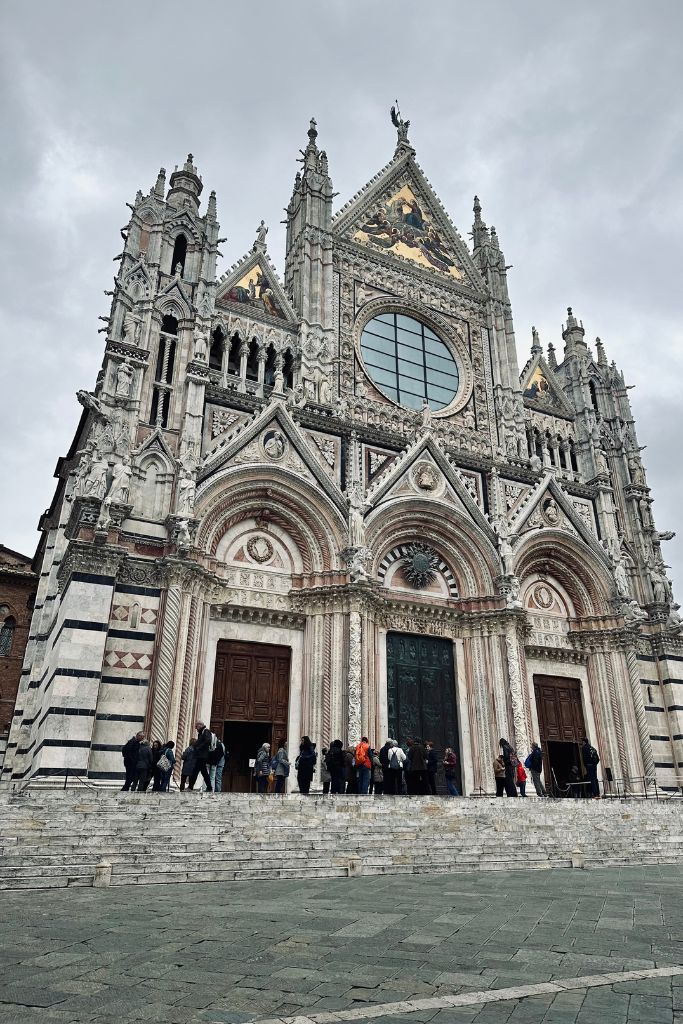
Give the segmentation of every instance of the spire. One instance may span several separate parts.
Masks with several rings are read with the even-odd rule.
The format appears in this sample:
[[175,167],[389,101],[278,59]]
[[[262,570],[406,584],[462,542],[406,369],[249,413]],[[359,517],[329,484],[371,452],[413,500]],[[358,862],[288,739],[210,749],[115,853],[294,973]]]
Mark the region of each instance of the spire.
[[166,168],[161,167],[157,176],[156,182],[150,193],[154,193],[158,198],[163,199],[165,194],[166,186]]
[[585,332],[583,324],[578,322],[573,314],[572,307],[567,307],[567,322],[562,328],[562,336],[565,343],[565,355],[575,351],[577,345],[581,346],[584,351],[588,351],[584,340]]
[[176,167],[170,178],[170,188],[167,198],[169,205],[179,208],[190,205],[197,211],[199,206],[199,197],[203,188],[202,180],[193,161],[193,154],[189,153],[181,171]]
[[549,367],[553,370],[557,369],[558,365],[554,346],[551,341],[548,345],[548,363]]
[[475,251],[480,247],[489,241],[489,234],[488,229],[481,216],[481,205],[478,196],[475,195],[473,208],[474,214],[474,219],[472,231],[473,247]]
[[317,171],[318,157],[317,138],[318,134],[317,129],[317,123],[315,119],[311,117],[308,132],[308,143],[306,149],[303,153],[304,175],[310,170]]
[[598,365],[601,366],[607,367],[608,365],[605,349],[603,344],[600,338],[596,336],[595,342],[596,346],[597,358]]
[[531,347],[532,357],[538,354],[542,354],[542,347],[540,343],[539,335],[535,327],[536,326],[532,326],[532,349]]

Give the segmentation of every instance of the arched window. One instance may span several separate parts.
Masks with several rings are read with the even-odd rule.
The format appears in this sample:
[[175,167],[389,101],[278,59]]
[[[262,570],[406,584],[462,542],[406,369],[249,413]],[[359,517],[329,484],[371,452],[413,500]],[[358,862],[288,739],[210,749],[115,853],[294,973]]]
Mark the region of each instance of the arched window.
[[252,339],[249,346],[247,362],[246,375],[247,380],[258,381],[258,346],[256,340]]
[[288,349],[285,353],[283,368],[284,380],[285,388],[292,389],[294,385],[294,358],[292,352]]
[[150,422],[156,426],[166,427],[168,423],[176,348],[176,341],[178,333],[178,322],[175,317],[167,315],[163,317],[158,349],[155,378],[150,417]]
[[7,657],[11,655],[16,624],[14,616],[8,615],[4,620],[0,629],[0,657]]
[[187,250],[187,237],[182,233],[176,237],[171,264],[171,273],[176,274],[176,268],[180,263],[180,276],[182,277],[184,273]]
[[227,370],[228,374],[239,376],[240,370],[240,339],[238,335],[234,334],[231,340],[228,356],[228,363]]
[[212,334],[212,341],[209,358],[209,365],[211,369],[221,370],[222,366],[224,335],[220,327],[217,327]]
[[266,350],[266,359],[264,373],[264,385],[273,387],[275,380],[275,365],[276,355],[274,346],[271,343]]

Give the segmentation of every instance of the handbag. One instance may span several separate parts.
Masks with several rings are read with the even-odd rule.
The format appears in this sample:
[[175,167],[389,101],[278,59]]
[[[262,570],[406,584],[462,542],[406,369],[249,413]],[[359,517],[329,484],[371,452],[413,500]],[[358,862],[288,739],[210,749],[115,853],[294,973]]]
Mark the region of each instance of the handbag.
[[162,754],[157,763],[157,767],[161,772],[165,772],[169,771],[172,767],[171,763],[165,753]]

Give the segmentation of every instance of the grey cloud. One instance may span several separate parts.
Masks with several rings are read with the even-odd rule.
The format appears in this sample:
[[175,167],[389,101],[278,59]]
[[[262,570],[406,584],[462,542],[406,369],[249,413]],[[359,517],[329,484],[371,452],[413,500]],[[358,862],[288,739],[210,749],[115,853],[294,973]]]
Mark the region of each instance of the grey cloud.
[[[283,244],[281,220],[310,116],[315,114],[341,204],[391,158],[395,140],[386,109],[398,94],[421,164],[464,237],[470,228],[472,194],[481,196],[487,221],[496,225],[509,263],[520,364],[526,361],[532,322],[547,341],[561,345],[559,325],[571,303],[592,338],[598,333],[635,388],[631,395],[661,529],[681,527],[680,434],[680,260],[683,73],[679,56],[683,8],[674,0],[648,7],[630,0],[580,1],[564,8],[545,2],[406,2],[262,3],[257,7],[206,1],[190,10],[178,0],[105,4],[38,2],[5,6],[2,15],[3,123],[0,291],[3,399],[0,410],[6,486],[0,499],[0,541],[29,552],[36,545],[35,525],[52,492],[51,474],[78,421],[75,389],[92,385],[103,354],[97,316],[105,312],[126,209],[138,188],[149,189],[161,164],[170,169],[192,150],[208,190],[216,188],[227,266],[247,250],[261,216],[270,226],[269,247],[281,268]],[[683,581],[683,535],[666,548],[676,578]]]

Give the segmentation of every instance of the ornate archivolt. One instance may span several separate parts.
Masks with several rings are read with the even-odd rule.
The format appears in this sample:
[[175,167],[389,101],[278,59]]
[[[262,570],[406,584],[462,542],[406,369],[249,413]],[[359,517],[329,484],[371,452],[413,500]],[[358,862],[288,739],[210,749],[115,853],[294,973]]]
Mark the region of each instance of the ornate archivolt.
[[[207,554],[217,558],[222,551],[221,542],[238,523],[249,520],[281,529],[290,540],[288,548],[292,566],[297,566],[296,572],[328,572],[339,568],[338,553],[346,544],[346,525],[339,513],[318,489],[297,477],[294,481],[288,471],[273,467],[267,472],[237,467],[221,475],[221,479],[205,491],[197,505],[196,514],[201,518],[196,544]],[[252,554],[258,554],[252,545]]]
[[541,534],[535,533],[524,535],[515,549],[515,570],[524,588],[526,581],[536,574],[552,577],[561,588],[576,616],[604,615],[609,612],[609,602],[614,593],[614,583],[605,565],[589,548],[573,535],[555,530],[544,530]]
[[491,544],[472,522],[454,508],[448,508],[416,498],[397,498],[388,505],[381,505],[371,513],[366,523],[367,543],[373,553],[371,576],[377,579],[384,559],[398,545],[419,542],[430,544],[441,557],[456,579],[459,597],[471,597],[495,594],[494,579],[498,574],[497,556]]

